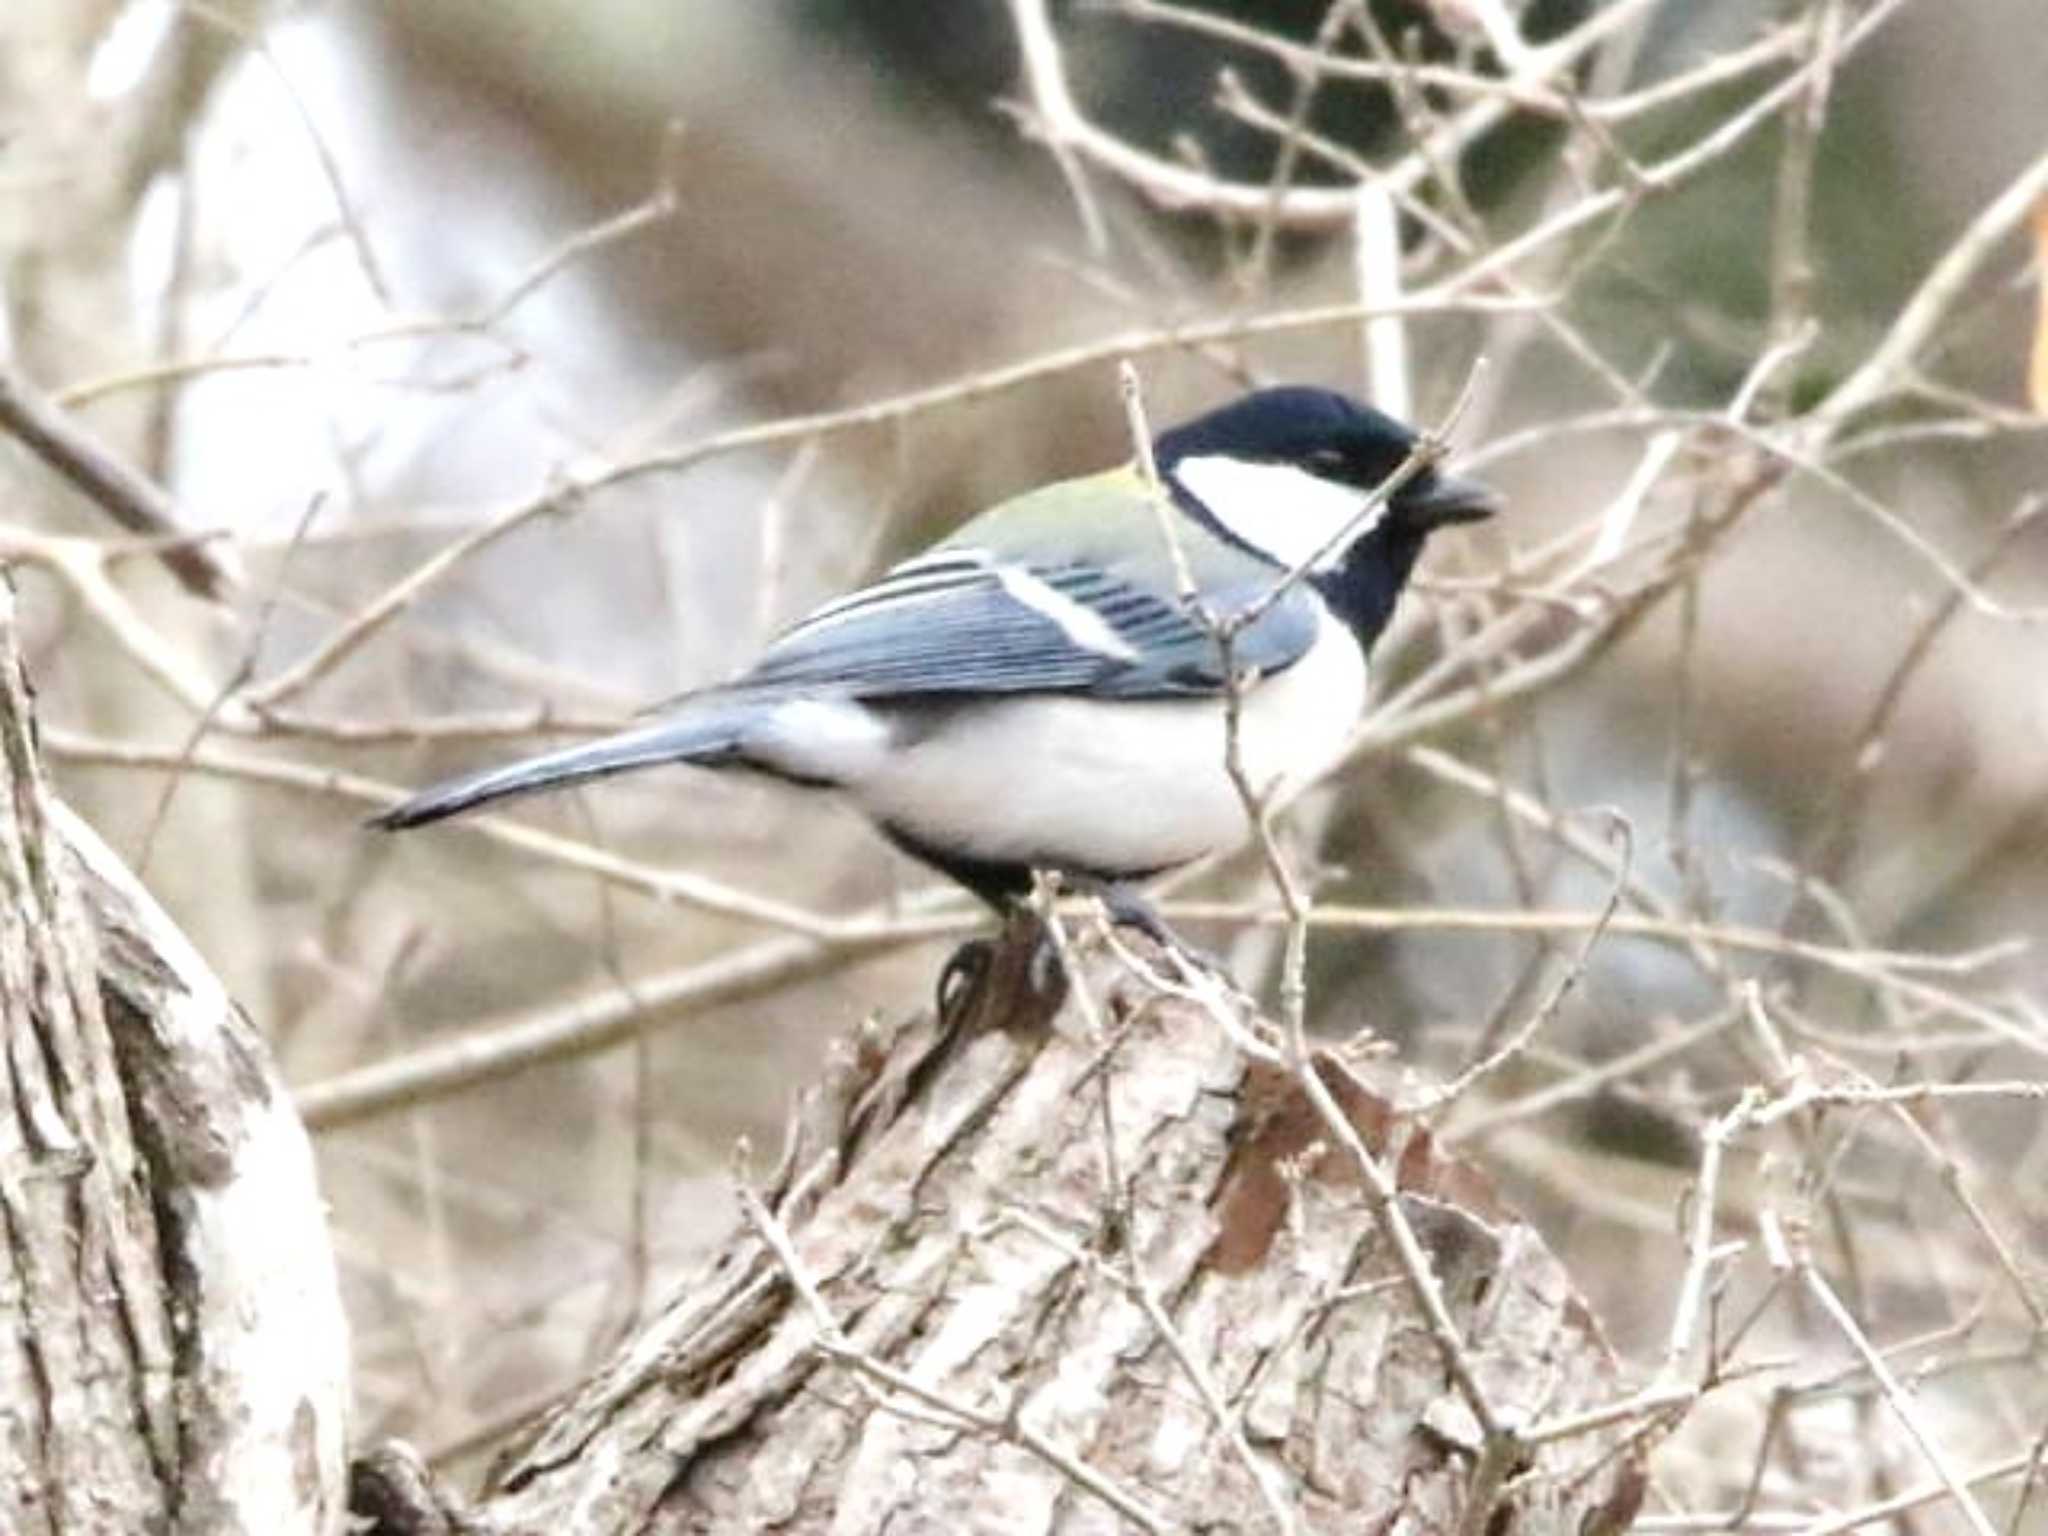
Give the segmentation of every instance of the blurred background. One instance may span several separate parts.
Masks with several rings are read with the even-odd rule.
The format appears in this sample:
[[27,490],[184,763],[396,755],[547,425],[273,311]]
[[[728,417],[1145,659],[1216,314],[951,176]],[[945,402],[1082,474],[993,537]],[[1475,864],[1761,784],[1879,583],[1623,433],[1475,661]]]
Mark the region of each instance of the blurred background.
[[[2048,536],[2023,520],[2048,485],[2040,396],[2028,394],[2040,271],[2026,218],[1985,212],[2048,148],[2039,0],[1579,0],[1291,3],[510,0],[332,3],[11,0],[0,18],[0,330],[6,362],[172,492],[190,530],[221,531],[244,577],[224,602],[203,601],[14,445],[0,445],[1,505],[60,787],[140,870],[271,1041],[313,1120],[356,1333],[361,1423],[464,1467],[590,1367],[726,1230],[734,1139],[770,1162],[791,1100],[860,1018],[923,1007],[944,955],[982,919],[832,804],[702,772],[653,773],[397,840],[360,828],[391,791],[589,729],[735,670],[784,623],[1003,495],[1128,453],[1115,363],[1133,357],[1162,424],[1259,381],[1320,381],[1433,424],[1466,392],[1457,457],[1508,494],[1508,516],[1440,547],[1388,644],[1356,760],[1291,814],[1286,837],[1331,915],[1310,949],[1316,1027],[1386,1036],[1418,1078],[1455,1072],[1570,989],[1537,1037],[1447,1120],[1559,1246],[1625,1357],[1655,1367],[1686,1256],[1677,1225],[1704,1127],[1747,1082],[1773,1083],[1772,1029],[1824,1082],[2001,1081],[2042,1076],[2042,916],[2048,897]],[[2023,1451],[2048,1421],[2038,1367],[2048,1154],[2037,1101],[1826,1115],[1743,1153],[1722,1195],[1724,1236],[1794,1207],[1875,1338],[1900,1343],[1965,1463]],[[1726,1506],[1760,1464],[1766,1498],[1847,1505],[1925,1476],[1868,1391],[1831,1375],[1848,1355],[1751,1257],[1726,1272],[1734,1360],[1820,1353],[1712,1396],[1662,1452],[1657,1513]],[[1271,987],[1270,891],[1247,858],[1179,886],[1186,930]],[[1884,343],[1926,312],[1939,321],[1881,373]],[[1619,875],[1621,924],[1577,959]],[[1798,1410],[1767,1430],[1771,1390],[1791,1385]]]

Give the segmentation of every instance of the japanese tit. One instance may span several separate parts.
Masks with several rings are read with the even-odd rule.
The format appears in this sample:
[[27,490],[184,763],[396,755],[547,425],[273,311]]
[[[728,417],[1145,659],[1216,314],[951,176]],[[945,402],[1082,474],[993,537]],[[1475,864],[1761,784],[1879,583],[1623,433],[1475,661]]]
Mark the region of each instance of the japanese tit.
[[800,786],[841,791],[895,844],[1002,908],[1027,891],[1035,867],[1116,888],[1242,841],[1247,809],[1226,768],[1225,661],[1214,627],[1180,595],[1184,572],[1210,617],[1255,612],[1229,646],[1241,680],[1239,746],[1248,781],[1262,791],[1314,775],[1340,750],[1366,701],[1366,659],[1432,530],[1491,516],[1497,500],[1489,489],[1424,467],[1365,517],[1373,491],[1409,459],[1417,434],[1385,415],[1329,390],[1287,386],[1256,391],[1157,437],[1153,454],[1172,537],[1135,463],[1052,485],[1004,502],[867,586],[827,603],[782,633],[741,677],[678,700],[646,725],[431,787],[375,819],[383,828],[408,828],[532,791],[665,764],[754,769]]

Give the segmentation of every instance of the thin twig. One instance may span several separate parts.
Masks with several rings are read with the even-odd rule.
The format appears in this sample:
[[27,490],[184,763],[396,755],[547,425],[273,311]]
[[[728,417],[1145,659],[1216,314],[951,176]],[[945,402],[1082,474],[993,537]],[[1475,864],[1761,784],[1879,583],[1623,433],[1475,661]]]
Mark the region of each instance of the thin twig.
[[216,602],[225,601],[243,580],[238,560],[217,535],[196,535],[186,527],[169,495],[43,395],[16,370],[0,362],[0,430],[13,436],[123,528],[146,537],[166,540],[158,557],[189,592]]
[[[1061,78],[1058,89],[1033,97],[1034,135],[1047,143],[1061,142],[1162,206],[1179,209],[1198,208],[1235,219],[1256,220],[1275,202],[1269,186],[1223,180],[1144,152],[1098,126],[1079,110]],[[1428,176],[1435,162],[1455,155],[1517,110],[1513,97],[1518,88],[1545,84],[1562,76],[1600,43],[1641,20],[1655,0],[1619,0],[1594,12],[1570,32],[1528,52],[1526,70],[1511,77],[1501,90],[1473,102],[1447,120],[1426,155],[1412,154],[1384,173],[1387,182],[1402,190],[1412,189]],[[1352,209],[1351,190],[1295,187],[1284,190],[1270,216],[1289,229],[1335,228],[1349,220]],[[1047,0],[1012,0],[1013,16],[1036,12],[1033,24],[1047,26]]]
[[1899,313],[1877,347],[1851,375],[1838,385],[1808,419],[1808,437],[1823,440],[1839,432],[1850,417],[1906,383],[1919,356],[1942,328],[1943,323],[1998,246],[2018,228],[2048,191],[2048,151],[2042,152],[1994,197],[1947,248]]
[[1168,554],[1174,576],[1176,597],[1184,607],[1192,608],[1200,604],[1201,596],[1192,573],[1170,496],[1163,484],[1155,459],[1153,438],[1143,402],[1141,381],[1134,361],[1127,357],[1118,362],[1119,387],[1134,455],[1144,492]]
[[1941,1484],[1946,1488],[1975,1536],[1998,1536],[1967,1482],[1952,1465],[1907,1392],[1809,1255],[1798,1262],[1798,1272],[1807,1290],[1861,1358],[1877,1384],[1885,1400]]
[[1658,1382],[1669,1387],[1677,1382],[1683,1362],[1696,1341],[1709,1271],[1729,1253],[1714,1244],[1713,1235],[1722,1160],[1728,1142],[1743,1131],[1754,1109],[1763,1101],[1760,1089],[1747,1089],[1732,1110],[1709,1125],[1704,1133],[1698,1178],[1690,1194],[1691,1217],[1686,1244],[1688,1262],[1674,1305]]
[[[260,653],[278,608],[294,560],[327,498],[316,493],[308,502],[298,521],[248,633],[241,660],[229,678],[193,724],[183,748],[188,759],[223,712],[229,711],[233,692],[254,675]],[[180,769],[167,773],[132,862],[138,879],[147,873],[157,838],[185,776]]]
[[1458,1100],[1476,1084],[1525,1053],[1538,1034],[1556,1015],[1572,990],[1584,976],[1593,951],[1612,923],[1628,881],[1633,859],[1633,835],[1628,820],[1617,811],[1607,813],[1612,834],[1622,847],[1619,869],[1597,921],[1586,930],[1577,954],[1557,979],[1542,1004],[1490,1052],[1469,1065],[1455,1077],[1428,1094],[1414,1107],[1418,1113],[1431,1114]]
[[[1030,98],[1058,121],[1077,113],[1068,90],[1056,34],[1046,9],[1027,0],[1012,0],[1010,11]],[[1088,172],[1070,141],[1057,135],[1044,139],[1072,199],[1090,254],[1099,261],[1109,254],[1107,223],[1088,180]]]
[[[1517,110],[1559,118],[1572,116],[1572,99],[1587,118],[1608,126],[1649,114],[1785,61],[1799,50],[1799,28],[1784,25],[1745,47],[1713,53],[1688,70],[1656,83],[1609,96],[1578,98],[1576,93],[1537,82],[1545,71],[1526,69],[1503,76],[1447,64],[1338,57],[1326,58],[1322,67],[1331,79],[1385,84],[1404,74],[1421,87],[1458,94],[1503,99]],[[1155,0],[1111,0],[1113,10],[1137,20],[1164,24],[1261,53],[1297,70],[1310,60],[1311,48],[1290,38],[1219,13]]]

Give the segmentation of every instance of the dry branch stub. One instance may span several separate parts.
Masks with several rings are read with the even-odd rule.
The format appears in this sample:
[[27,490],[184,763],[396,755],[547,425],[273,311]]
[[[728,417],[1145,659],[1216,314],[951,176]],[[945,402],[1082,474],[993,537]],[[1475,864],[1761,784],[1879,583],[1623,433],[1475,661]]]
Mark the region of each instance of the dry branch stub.
[[[461,1519],[487,1532],[1105,1532],[1125,1530],[1605,1532],[1626,1527],[1643,1495],[1635,1423],[1621,1422],[1525,1450],[1484,1478],[1498,1490],[1484,1512],[1469,1507],[1482,1440],[1358,1177],[1285,1068],[1251,1059],[1206,1004],[1161,989],[1104,946],[1090,944],[1080,966],[1107,1038],[1090,1036],[1073,1001],[1033,987],[1037,934],[1020,918],[946,1017],[869,1030],[844,1047],[796,1112],[786,1153],[745,1228],[622,1352],[495,1471],[490,1493]],[[1345,1066],[1324,1055],[1317,1065],[1370,1150],[1399,1173],[1401,1214],[1419,1238],[1493,1418],[1512,1428],[1553,1421],[1624,1397],[1615,1360],[1554,1255],[1487,1185]]]

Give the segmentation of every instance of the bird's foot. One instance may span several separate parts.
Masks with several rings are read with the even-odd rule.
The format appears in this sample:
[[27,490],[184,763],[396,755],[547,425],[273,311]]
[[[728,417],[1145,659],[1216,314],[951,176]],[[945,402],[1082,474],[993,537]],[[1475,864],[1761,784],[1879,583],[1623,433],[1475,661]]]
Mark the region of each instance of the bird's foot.
[[938,1017],[943,1021],[964,1005],[988,975],[994,958],[995,941],[987,938],[972,938],[960,944],[946,960],[940,971],[935,990],[935,1004]]
[[1173,963],[1185,969],[1206,974],[1236,989],[1226,963],[1217,954],[1187,941],[1171,929],[1157,911],[1132,884],[1116,880],[1083,879],[1076,882],[1077,887],[1098,898],[1113,926],[1134,929],[1155,943]]
[[[962,942],[945,961],[936,983],[935,1000],[938,1017],[945,1022],[972,1006],[976,997],[1001,969],[998,985],[1011,989],[1020,981],[1034,999],[1055,1004],[1064,996],[1067,978],[1056,941],[1041,921],[1027,913],[1031,925],[1029,934],[1021,937],[1011,927],[996,938],[978,937]],[[1019,942],[1029,946],[1019,962],[1013,955]]]
[[[1112,928],[1133,929],[1154,944],[1182,985],[1220,985],[1242,996],[1223,958],[1180,937],[1132,884],[1095,876],[1066,875],[1068,889],[1098,899]],[[1000,957],[1017,938],[1014,928],[1001,939],[976,938],[962,943],[947,959],[938,978],[935,1001],[941,1020],[968,1006],[977,992],[987,983]],[[1008,973],[1042,1001],[1062,998],[1069,982],[1063,951],[1069,945],[1040,917],[1021,904],[1009,909],[1012,924],[1029,920],[1034,930],[1021,971]]]

